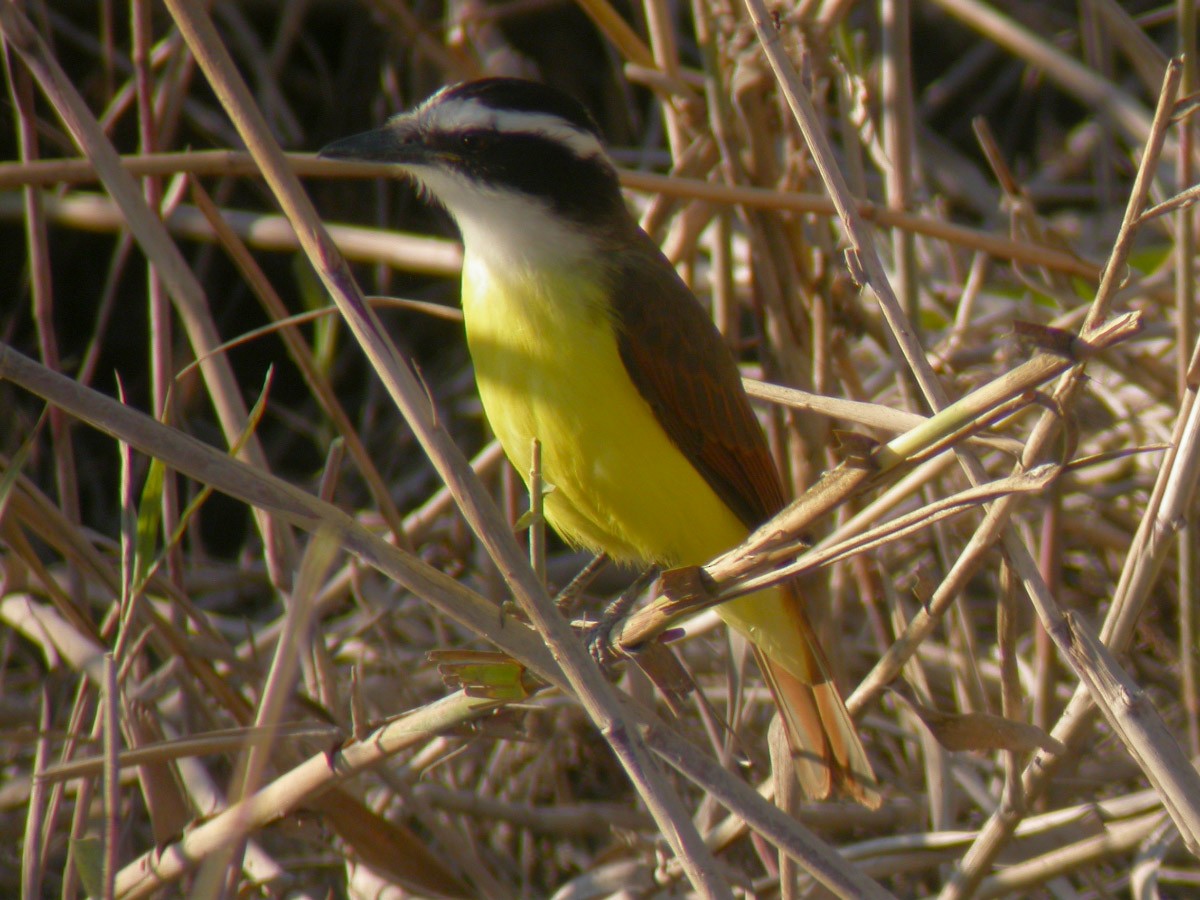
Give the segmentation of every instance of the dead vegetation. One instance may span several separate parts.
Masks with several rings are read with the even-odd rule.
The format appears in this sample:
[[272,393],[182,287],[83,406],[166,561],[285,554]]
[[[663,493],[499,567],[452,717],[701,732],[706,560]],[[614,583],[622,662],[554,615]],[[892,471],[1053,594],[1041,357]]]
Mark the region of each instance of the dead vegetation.
[[[9,91],[0,178],[0,259],[6,278],[0,386],[6,411],[0,490],[1,893],[7,896],[669,896],[1178,896],[1197,891],[1200,801],[1196,644],[1197,546],[1191,521],[1200,454],[1196,309],[1195,4],[851,2],[638,4],[553,0],[429,5],[381,2],[56,4],[0,2]],[[771,778],[768,697],[744,650],[702,613],[671,646],[700,690],[689,693],[652,637],[679,623],[679,597],[643,602],[612,634],[633,657],[602,674],[527,565],[526,499],[481,422],[454,301],[458,255],[444,219],[368,168],[320,163],[307,154],[419,100],[443,83],[484,74],[540,75],[587,101],[610,138],[641,218],[706,302],[743,361],[779,461],[800,500],[765,531],[686,581],[699,604],[783,572],[802,579],[884,789],[881,809],[796,799],[786,770]],[[592,619],[634,576],[605,568],[570,611]],[[550,589],[559,591],[589,562],[548,537],[543,565]],[[319,223],[354,264],[356,289]]]

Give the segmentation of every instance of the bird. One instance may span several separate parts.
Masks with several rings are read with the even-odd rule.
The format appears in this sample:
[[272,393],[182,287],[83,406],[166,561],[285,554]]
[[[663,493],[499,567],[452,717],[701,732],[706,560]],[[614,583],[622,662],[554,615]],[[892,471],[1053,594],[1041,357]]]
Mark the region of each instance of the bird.
[[[700,565],[737,545],[786,505],[783,484],[742,383],[735,357],[698,299],[629,210],[598,125],[579,100],[540,81],[493,77],[446,86],[409,111],[395,115],[379,128],[334,141],[319,152],[321,158],[390,164],[455,221],[463,242],[461,297],[467,343],[485,416],[514,468],[528,478],[535,440],[539,442],[545,519],[570,544],[630,565],[672,567]],[[801,789],[810,799],[825,799],[837,792],[873,808],[881,801],[872,769],[796,588],[786,584],[720,604],[718,616],[747,638],[782,717]]]

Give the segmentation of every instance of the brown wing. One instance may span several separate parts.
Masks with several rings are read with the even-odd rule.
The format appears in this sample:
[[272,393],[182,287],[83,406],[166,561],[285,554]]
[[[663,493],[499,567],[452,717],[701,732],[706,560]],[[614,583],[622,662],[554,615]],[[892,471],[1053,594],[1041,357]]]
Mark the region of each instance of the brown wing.
[[[630,377],[674,443],[748,528],[756,527],[781,509],[785,501],[778,474],[743,388],[734,358],[703,308],[650,239],[639,231],[634,248],[615,260],[614,304],[620,353]],[[836,786],[873,810],[881,803],[869,762],[794,587],[785,586],[774,600],[780,617],[775,619],[770,598],[762,596],[764,621],[794,631],[802,663],[794,672],[756,648],[759,664],[782,713],[803,788],[812,799],[824,799]]]
[[614,301],[619,349],[628,374],[670,438],[748,528],[757,527],[785,505],[782,486],[761,429],[750,406],[734,358],[709,316],[654,243],[639,229],[635,250],[625,250],[612,262],[615,267]]

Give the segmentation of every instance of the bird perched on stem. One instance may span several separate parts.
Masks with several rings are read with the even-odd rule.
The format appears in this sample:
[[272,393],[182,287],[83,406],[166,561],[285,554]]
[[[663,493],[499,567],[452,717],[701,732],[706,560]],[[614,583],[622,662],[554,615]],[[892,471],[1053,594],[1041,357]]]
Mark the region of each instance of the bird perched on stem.
[[[534,439],[540,441],[542,478],[554,489],[543,498],[546,519],[568,542],[626,563],[678,566],[701,564],[736,545],[785,505],[782,483],[743,388],[735,360],[700,303],[628,211],[595,122],[577,101],[547,86],[524,80],[493,78],[450,86],[380,128],[335,142],[320,151],[325,158],[391,163],[449,211],[461,231],[464,246],[462,300],[468,344],[486,416],[515,469],[528,476]],[[719,605],[720,618],[748,638],[783,718],[801,784],[811,798],[826,798],[836,788],[871,807],[879,803],[871,768],[796,591],[785,585]]]

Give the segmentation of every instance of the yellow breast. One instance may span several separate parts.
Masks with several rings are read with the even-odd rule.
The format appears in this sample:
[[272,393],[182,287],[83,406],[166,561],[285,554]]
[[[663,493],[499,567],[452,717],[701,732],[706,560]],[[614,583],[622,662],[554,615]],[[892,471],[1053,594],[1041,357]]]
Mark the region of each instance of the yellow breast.
[[[468,342],[485,413],[513,466],[528,480],[534,437],[541,442],[543,479],[555,488],[543,501],[547,520],[567,541],[622,562],[671,566],[701,564],[743,541],[748,531],[671,441],[627,374],[619,353],[607,302],[595,284],[576,271],[502,278],[469,256],[464,263],[463,304]],[[808,673],[807,646],[794,640],[794,622],[778,590],[771,590],[734,600],[717,608],[721,617],[799,678]]]
[[533,438],[541,441],[543,478],[555,489],[545,497],[545,512],[552,526],[568,541],[622,561],[674,565],[700,563],[741,541],[747,531],[668,437],[626,373],[620,356],[607,301],[598,286],[577,270],[532,274],[528,271],[501,279],[477,260],[468,258],[464,266],[463,302],[468,342],[485,413],[511,462],[528,479]]

